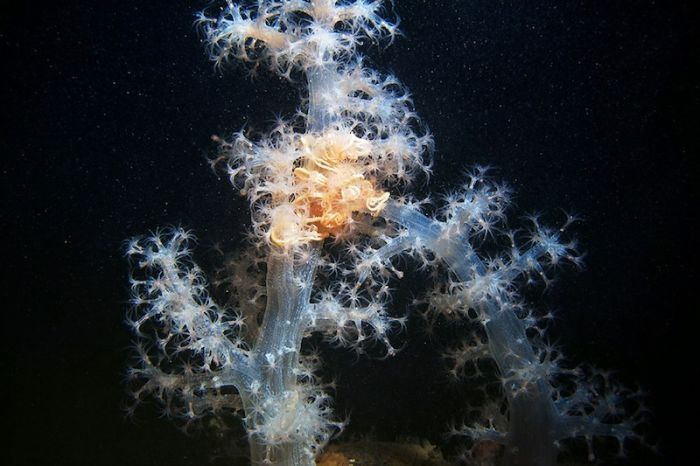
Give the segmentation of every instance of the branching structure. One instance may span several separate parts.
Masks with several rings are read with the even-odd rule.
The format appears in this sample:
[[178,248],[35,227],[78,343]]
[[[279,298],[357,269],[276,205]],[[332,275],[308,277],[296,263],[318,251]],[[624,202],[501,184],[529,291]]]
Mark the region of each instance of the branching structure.
[[150,237],[133,239],[127,250],[133,264],[133,306],[127,321],[138,338],[138,361],[130,371],[135,402],[150,394],[163,402],[167,414],[190,421],[206,415],[241,415],[247,431],[253,464],[313,465],[316,453],[344,424],[333,417],[330,397],[317,377],[318,357],[301,353],[302,339],[314,332],[322,332],[330,343],[360,350],[368,345],[381,345],[389,356],[396,353],[388,334],[403,327],[406,318],[391,316],[386,310],[391,296],[389,282],[403,276],[391,262],[401,254],[412,255],[422,269],[448,268],[442,283],[429,296],[432,311],[461,315],[476,309],[488,336],[484,348],[466,347],[461,359],[487,355],[496,361],[504,382],[509,405],[508,431],[500,434],[490,427],[463,428],[472,438],[492,440],[506,445],[505,460],[520,464],[548,464],[556,458],[557,441],[568,436],[612,435],[621,439],[632,432],[625,424],[593,422],[601,404],[578,390],[568,396],[553,390],[550,381],[555,365],[531,344],[526,331],[531,323],[518,310],[516,284],[527,274],[546,277],[546,268],[564,260],[579,261],[573,244],[561,242],[561,231],[535,225],[527,243],[519,247],[513,234],[508,252],[487,260],[476,251],[482,238],[500,229],[510,193],[476,170],[460,192],[449,196],[443,212],[435,219],[422,214],[419,203],[400,195],[418,178],[430,175],[432,138],[421,126],[407,91],[394,76],[383,76],[365,66],[356,50],[362,42],[391,42],[398,33],[396,23],[381,17],[382,0],[262,0],[228,4],[215,17],[203,12],[197,20],[205,33],[211,58],[218,65],[238,59],[256,70],[263,67],[290,79],[305,80],[307,95],[295,117],[277,123],[267,134],[256,137],[241,133],[222,143],[217,165],[224,166],[233,184],[249,199],[251,210],[251,247],[238,255],[231,283],[237,297],[233,306],[222,308],[211,299],[203,273],[191,260],[191,234],[181,229],[161,230]]

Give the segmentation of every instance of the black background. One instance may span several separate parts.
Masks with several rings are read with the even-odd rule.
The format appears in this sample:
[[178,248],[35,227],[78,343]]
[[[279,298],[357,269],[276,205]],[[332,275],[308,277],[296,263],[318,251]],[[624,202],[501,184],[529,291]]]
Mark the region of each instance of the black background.
[[[264,74],[251,82],[238,67],[218,74],[205,55],[192,21],[202,2],[136,1],[67,2],[59,0],[4,4],[0,12],[0,42],[2,61],[2,239],[3,253],[2,418],[10,433],[2,464],[195,464],[210,461],[209,443],[201,436],[184,437],[171,423],[147,412],[132,423],[119,411],[130,336],[121,322],[129,292],[122,240],[162,225],[181,224],[194,229],[201,241],[196,256],[207,266],[215,241],[235,247],[249,214],[227,182],[210,171],[205,158],[214,151],[211,134],[227,135],[245,125],[263,131],[277,113],[289,115],[299,102],[295,86]],[[648,464],[676,464],[694,420],[696,390],[689,377],[698,375],[697,351],[681,328],[696,325],[696,242],[691,223],[697,220],[697,195],[690,190],[696,180],[698,79],[690,70],[697,65],[697,19],[686,2],[433,0],[396,2],[404,35],[389,49],[367,51],[372,66],[395,73],[412,91],[417,109],[434,134],[437,148],[430,191],[440,194],[461,181],[463,169],[477,163],[495,166],[494,176],[509,183],[516,191],[513,224],[526,212],[540,211],[556,219],[561,207],[574,211],[586,220],[574,230],[587,254],[584,272],[563,271],[555,288],[534,305],[554,307],[560,318],[553,334],[572,358],[615,369],[649,389],[661,455],[646,457]],[[352,414],[346,437],[372,432],[379,439],[422,437],[441,444],[447,423],[466,405],[460,387],[445,382],[437,355],[425,339],[409,347],[393,360],[353,362],[352,357],[330,355],[330,367],[339,379],[338,412]]]

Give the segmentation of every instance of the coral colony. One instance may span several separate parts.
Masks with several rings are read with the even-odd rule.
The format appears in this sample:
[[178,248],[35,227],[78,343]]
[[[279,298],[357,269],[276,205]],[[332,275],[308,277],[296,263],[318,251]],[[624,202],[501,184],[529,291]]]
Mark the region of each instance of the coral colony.
[[[430,174],[432,138],[421,126],[408,93],[396,77],[367,68],[357,50],[362,43],[390,43],[398,35],[397,24],[380,16],[385,6],[381,0],[258,0],[238,4],[229,2],[214,17],[202,12],[197,20],[205,34],[211,59],[219,65],[238,60],[256,70],[264,67],[288,79],[306,83],[299,112],[288,120],[279,120],[267,134],[254,137],[240,132],[224,143],[217,164],[224,167],[234,185],[249,200],[251,212],[250,247],[238,254],[231,283],[237,295],[234,305],[221,307],[209,296],[206,278],[191,258],[192,233],[176,227],[130,241],[127,252],[132,264],[132,305],[127,321],[137,338],[137,361],[129,371],[135,404],[150,395],[163,403],[165,414],[189,423],[204,416],[241,416],[248,435],[251,464],[308,465],[344,423],[333,415],[330,395],[318,375],[319,355],[301,351],[304,338],[318,331],[333,345],[361,350],[368,345],[381,346],[389,357],[396,352],[387,335],[403,328],[406,318],[389,315],[390,282],[399,283],[403,273],[394,266],[399,256],[435,277],[435,288],[426,292],[427,319],[463,318],[480,324],[481,332],[447,355],[459,373],[479,358],[492,358],[498,367],[506,409],[487,406],[471,426],[454,427],[451,433],[468,438],[464,459],[469,461],[484,443],[500,445],[501,463],[543,465],[555,463],[562,439],[584,438],[592,449],[594,436],[613,438],[621,455],[642,411],[639,403],[632,413],[624,400],[635,394],[618,387],[606,373],[561,365],[559,353],[542,338],[541,319],[525,309],[517,296],[520,284],[548,279],[548,271],[562,262],[580,262],[574,243],[562,238],[571,218],[560,228],[547,228],[533,218],[527,235],[507,231],[504,225],[509,189],[490,180],[482,169],[474,169],[460,188],[445,197],[444,206],[431,216],[407,193],[413,182]],[[500,253],[478,251],[485,243],[502,245]]]

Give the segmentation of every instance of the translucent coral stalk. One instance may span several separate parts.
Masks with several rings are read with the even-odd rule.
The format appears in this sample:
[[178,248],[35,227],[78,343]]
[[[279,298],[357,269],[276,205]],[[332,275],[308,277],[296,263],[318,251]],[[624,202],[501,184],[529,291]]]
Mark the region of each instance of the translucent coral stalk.
[[[206,279],[190,257],[189,234],[178,228],[131,241],[129,251],[134,270],[134,296],[130,322],[139,340],[137,362],[130,372],[135,403],[149,394],[163,402],[165,414],[185,420],[187,426],[203,416],[241,415],[247,430],[252,464],[311,465],[317,452],[344,424],[332,418],[331,399],[317,379],[314,364],[302,352],[302,338],[314,331],[324,332],[332,343],[357,347],[369,341],[385,343],[388,355],[395,353],[386,334],[403,321],[390,317],[372,289],[378,285],[373,279],[363,287],[350,283],[352,265],[372,224],[389,197],[386,180],[422,167],[422,155],[430,138],[420,139],[407,124],[414,120],[409,101],[397,82],[365,68],[355,55],[355,46],[363,39],[393,38],[395,25],[377,16],[382,2],[320,0],[264,1],[228,3],[215,18],[201,12],[198,20],[207,39],[212,60],[219,66],[234,58],[254,67],[265,66],[285,77],[306,80],[307,106],[295,119],[283,121],[267,135],[235,135],[231,142],[223,142],[220,162],[251,203],[252,247],[238,258],[251,264],[244,271],[265,271],[264,283],[240,273],[231,278],[238,299],[230,309],[217,306],[208,295]],[[316,278],[319,265],[333,261],[324,250],[324,239],[350,243],[345,266],[335,282]],[[396,153],[396,147],[408,147],[405,154]]]
[[[568,370],[548,355],[549,348],[534,346],[539,342],[528,335],[528,329],[538,335],[537,320],[524,311],[517,292],[519,277],[535,275],[546,282],[549,269],[565,260],[577,264],[581,260],[574,241],[563,241],[564,232],[574,219],[570,216],[564,225],[557,229],[544,228],[534,219],[530,240],[524,248],[515,245],[514,232],[504,235],[511,242],[510,250],[501,256],[484,260],[476,253],[483,227],[502,217],[507,198],[501,188],[493,185],[479,169],[470,178],[463,193],[452,198],[443,214],[443,220],[430,219],[411,205],[391,203],[382,211],[385,218],[404,227],[413,239],[411,248],[425,248],[445,263],[454,277],[442,293],[449,296],[432,302],[433,311],[451,317],[465,317],[474,309],[486,335],[486,344],[478,342],[447,353],[461,367],[470,359],[490,357],[497,364],[507,401],[508,415],[500,431],[491,425],[463,426],[452,434],[469,437],[475,446],[484,441],[491,441],[503,446],[502,464],[549,465],[556,463],[563,440],[584,437],[589,446],[589,460],[595,457],[591,439],[600,435],[617,440],[620,455],[624,454],[626,442],[641,439],[634,427],[644,421],[645,411],[639,394],[607,381],[608,375],[601,372],[592,377],[584,367]],[[554,387],[559,378],[566,378],[574,393]],[[392,247],[381,260],[387,260],[398,251]],[[486,420],[501,415],[497,412],[483,415]],[[469,452],[464,461],[476,461]]]

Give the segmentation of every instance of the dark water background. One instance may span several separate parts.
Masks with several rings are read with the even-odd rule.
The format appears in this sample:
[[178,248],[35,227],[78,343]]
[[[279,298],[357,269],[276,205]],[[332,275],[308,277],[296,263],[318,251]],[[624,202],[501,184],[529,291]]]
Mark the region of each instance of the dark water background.
[[[121,381],[131,337],[121,322],[128,297],[127,268],[121,252],[123,240],[162,225],[179,224],[193,228],[201,241],[196,257],[209,267],[213,243],[235,245],[249,214],[227,182],[211,173],[205,159],[214,149],[209,136],[229,134],[245,125],[263,131],[276,112],[288,115],[299,102],[296,87],[264,74],[253,82],[235,67],[220,76],[209,62],[191,22],[203,2],[68,1],[4,3],[0,10],[0,51],[2,59],[2,243],[4,251],[2,364],[3,422],[9,430],[2,464],[207,464],[212,442],[200,436],[187,437],[146,409],[135,424],[124,419],[119,406],[124,397]],[[387,50],[368,52],[373,67],[395,73],[412,91],[417,109],[434,134],[437,148],[431,191],[440,194],[461,181],[463,168],[477,163],[494,165],[496,177],[510,183],[518,195],[511,217],[538,210],[555,218],[561,208],[573,210],[586,220],[574,230],[587,254],[584,272],[564,271],[552,293],[536,295],[535,306],[556,308],[560,317],[554,333],[571,358],[619,370],[627,380],[637,381],[649,390],[661,455],[645,458],[647,464],[674,464],[694,427],[697,391],[689,377],[698,375],[696,338],[687,335],[697,323],[697,246],[691,222],[697,221],[696,177],[698,80],[692,69],[697,64],[697,19],[688,2],[435,0],[396,2],[405,35]],[[445,381],[439,357],[428,341],[415,337],[398,357],[388,361],[353,361],[351,357],[331,353],[328,360],[339,381],[338,411],[352,415],[347,437],[371,432],[379,439],[419,437],[442,443],[446,424],[466,406],[462,389]]]

